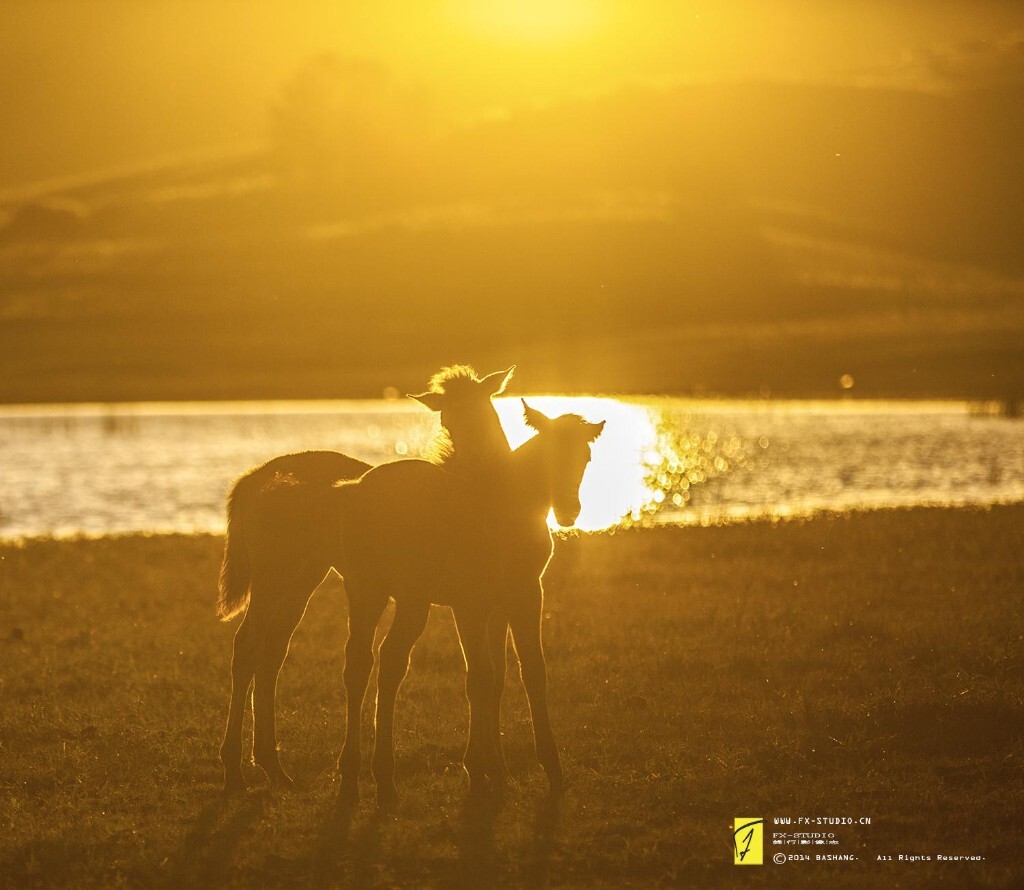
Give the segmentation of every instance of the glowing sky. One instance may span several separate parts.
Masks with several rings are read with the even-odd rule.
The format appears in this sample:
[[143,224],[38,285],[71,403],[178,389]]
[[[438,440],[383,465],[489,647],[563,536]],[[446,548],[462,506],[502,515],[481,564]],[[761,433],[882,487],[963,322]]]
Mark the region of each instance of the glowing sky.
[[444,119],[455,120],[512,106],[607,90],[622,84],[753,78],[774,78],[934,88],[959,72],[1000,71],[1022,54],[1014,51],[1024,26],[1020,3],[893,2],[782,0],[770,4],[748,0],[708,3],[685,0],[452,0],[369,3],[299,0],[252,3],[236,0],[89,0],[13,0],[0,5],[0,186],[46,176],[82,172],[210,146],[241,144],[266,137],[268,109],[289,77],[306,61],[322,52],[377,59],[404,81],[421,88]]

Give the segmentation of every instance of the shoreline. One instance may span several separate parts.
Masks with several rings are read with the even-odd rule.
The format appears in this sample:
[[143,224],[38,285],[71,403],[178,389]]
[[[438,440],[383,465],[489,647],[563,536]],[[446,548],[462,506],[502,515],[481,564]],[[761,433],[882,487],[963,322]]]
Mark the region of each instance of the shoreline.
[[[986,513],[1005,508],[1019,508],[1024,512],[1024,499],[982,502],[901,504],[882,506],[853,506],[841,509],[819,508],[795,508],[782,512],[763,511],[715,517],[696,516],[684,521],[669,520],[627,523],[595,531],[566,528],[552,529],[555,540],[568,540],[580,537],[611,537],[628,533],[715,528],[772,527],[878,514],[929,512],[953,512]],[[207,538],[224,539],[224,530],[181,530],[169,528],[104,532],[35,533],[20,535],[0,535],[0,548],[17,547],[40,542],[66,543],[111,540],[171,538]]]
[[[693,392],[581,391],[539,391],[499,397],[495,401],[538,398],[609,399],[627,402],[674,401],[699,409],[717,409],[732,406],[762,406],[766,409],[844,409],[852,412],[881,411],[894,407],[902,411],[916,408],[924,412],[960,408],[973,416],[1018,416],[1005,413],[1019,399],[953,394],[948,395],[880,394],[862,395],[849,392],[765,396],[755,392]],[[0,402],[0,417],[46,417],[70,414],[85,417],[103,417],[130,408],[127,414],[170,416],[213,413],[236,414],[264,413],[269,410],[291,413],[330,413],[340,408],[357,405],[366,410],[419,410],[414,403],[401,396],[363,395],[359,396],[216,398],[117,399],[101,400],[90,399],[29,401],[7,400]]]

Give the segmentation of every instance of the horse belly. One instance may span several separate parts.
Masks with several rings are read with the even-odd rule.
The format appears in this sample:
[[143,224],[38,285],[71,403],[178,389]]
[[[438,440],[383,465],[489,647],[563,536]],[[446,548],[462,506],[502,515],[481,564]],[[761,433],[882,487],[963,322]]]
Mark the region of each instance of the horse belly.
[[346,507],[343,532],[344,574],[347,584],[376,590],[397,598],[410,593],[426,595],[437,588],[444,564],[444,555],[448,550],[442,527],[426,521],[423,511],[411,511],[399,500],[359,497],[356,491]]

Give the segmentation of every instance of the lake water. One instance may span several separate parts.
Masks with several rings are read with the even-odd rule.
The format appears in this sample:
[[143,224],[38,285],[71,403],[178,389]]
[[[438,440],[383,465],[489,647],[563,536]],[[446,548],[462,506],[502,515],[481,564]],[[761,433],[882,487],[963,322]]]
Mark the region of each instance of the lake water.
[[[579,528],[593,531],[624,524],[707,523],[758,517],[915,505],[977,505],[1024,501],[1024,423],[962,403],[804,402],[704,402],[664,398],[628,399],[537,396],[529,401],[550,416],[572,410],[607,424],[584,480]],[[45,406],[0,407],[0,538],[143,531],[224,532],[223,502],[233,480],[248,468],[281,453],[313,449],[340,450],[374,463],[420,455],[436,430],[435,417],[415,403],[402,401],[284,402]],[[529,436],[518,399],[498,399],[496,405],[511,443],[516,446]]]

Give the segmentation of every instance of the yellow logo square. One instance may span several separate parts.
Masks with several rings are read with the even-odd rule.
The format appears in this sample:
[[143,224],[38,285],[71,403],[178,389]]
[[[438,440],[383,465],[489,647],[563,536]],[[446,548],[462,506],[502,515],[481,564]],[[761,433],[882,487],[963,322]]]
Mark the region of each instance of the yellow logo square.
[[741,865],[763,865],[763,838],[764,818],[735,818],[733,839],[734,853],[734,864]]

